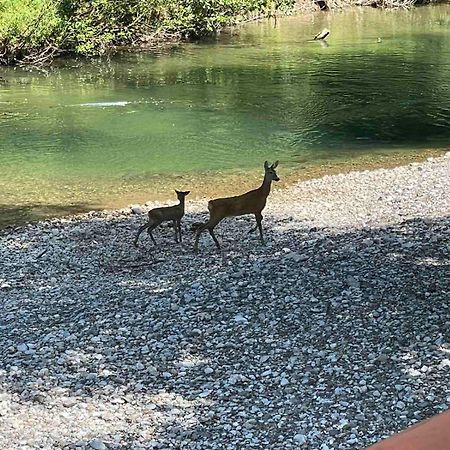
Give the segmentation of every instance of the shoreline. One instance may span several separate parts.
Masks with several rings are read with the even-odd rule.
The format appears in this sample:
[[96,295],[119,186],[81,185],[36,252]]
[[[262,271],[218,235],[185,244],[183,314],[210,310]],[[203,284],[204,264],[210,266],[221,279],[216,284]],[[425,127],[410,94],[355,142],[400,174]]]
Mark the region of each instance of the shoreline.
[[[323,177],[329,175],[345,174],[354,171],[371,170],[396,167],[426,160],[427,158],[445,155],[450,149],[429,149],[410,152],[398,152],[394,151],[356,156],[349,160],[341,161],[337,160],[325,162],[318,162],[302,165],[298,163],[294,166],[286,168],[280,166],[283,174],[281,182],[277,184],[277,188],[286,189],[300,182]],[[16,208],[16,216],[23,210],[29,216],[36,215],[35,219],[23,219],[11,224],[9,219],[0,219],[0,234],[18,228],[48,220],[74,217],[97,211],[110,211],[128,209],[135,205],[165,205],[173,202],[172,190],[167,187],[172,184],[169,180],[165,185],[156,185],[152,192],[142,189],[124,194],[117,201],[117,194],[113,195],[114,201],[105,199],[97,204],[93,203],[83,207],[77,207],[76,203],[56,205],[50,205],[61,212],[56,214],[33,213],[33,206],[25,205]],[[180,180],[179,184],[191,190],[193,185],[200,185],[200,193],[192,192],[189,201],[196,201],[226,196],[236,195],[240,193],[257,187],[260,180],[260,169],[252,169],[251,171],[241,172],[232,171],[226,172],[211,172],[181,175],[175,174],[171,176]],[[48,207],[44,204],[34,206],[35,210],[45,211]],[[147,184],[152,184],[150,179]],[[4,210],[7,215],[9,210]]]
[[0,448],[72,449],[243,448],[290,450],[298,448],[347,450],[364,447],[450,407],[448,391],[450,340],[448,322],[450,231],[450,153],[404,166],[324,176],[271,192],[263,220],[267,245],[261,246],[256,236],[247,235],[255,219],[244,217],[225,220],[216,229],[224,250],[217,253],[209,236],[202,235],[199,256],[194,256],[192,224],[205,219],[205,201],[189,202],[183,224],[183,244],[173,244],[173,230],[165,226],[154,231],[157,247],[145,235],[135,250],[131,241],[146,215],[119,210],[46,221],[0,234],[0,348],[0,401],[3,413],[0,428]]

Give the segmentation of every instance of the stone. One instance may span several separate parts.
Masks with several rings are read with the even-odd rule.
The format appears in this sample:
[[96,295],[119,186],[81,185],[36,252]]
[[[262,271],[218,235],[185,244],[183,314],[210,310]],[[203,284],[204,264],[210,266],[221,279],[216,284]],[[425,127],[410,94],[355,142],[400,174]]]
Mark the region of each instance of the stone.
[[107,450],[107,446],[104,443],[104,442],[99,439],[91,439],[93,440],[89,441],[89,447],[95,450]]
[[302,445],[306,443],[307,443],[307,439],[306,435],[302,434],[303,433],[299,433],[295,435],[294,436],[294,440],[297,444]]

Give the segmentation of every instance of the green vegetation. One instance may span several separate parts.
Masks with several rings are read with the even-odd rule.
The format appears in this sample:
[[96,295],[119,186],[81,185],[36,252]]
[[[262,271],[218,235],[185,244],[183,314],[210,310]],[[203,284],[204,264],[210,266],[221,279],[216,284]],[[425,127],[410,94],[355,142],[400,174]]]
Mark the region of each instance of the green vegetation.
[[0,0],[0,62],[7,63],[36,56],[36,63],[41,58],[54,53],[56,48],[59,46],[63,28],[62,18],[57,3],[52,1],[44,0]]
[[410,6],[414,4],[427,2],[430,0],[0,0],[0,64],[13,64],[18,62],[36,64],[50,61],[57,54],[68,53],[86,55],[100,55],[118,46],[138,45],[156,41],[161,37],[200,37],[246,19],[289,12],[295,9],[328,8],[367,4],[373,6],[390,7]]
[[149,36],[173,35],[187,37],[200,37],[246,18],[264,14],[269,14],[275,10],[289,11],[294,5],[296,0],[97,0],[0,0],[0,63],[7,64],[19,62],[38,63],[50,60],[54,55],[66,52],[85,55],[101,54],[116,46],[136,44],[148,40]]

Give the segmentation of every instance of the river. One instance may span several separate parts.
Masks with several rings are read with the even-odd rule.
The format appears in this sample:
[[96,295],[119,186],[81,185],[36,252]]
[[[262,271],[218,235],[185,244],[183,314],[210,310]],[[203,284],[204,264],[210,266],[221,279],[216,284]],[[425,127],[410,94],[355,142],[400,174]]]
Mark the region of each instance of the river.
[[[60,59],[47,71],[28,71],[18,68],[0,68],[0,226],[22,223],[47,217],[99,208],[120,207],[145,200],[174,198],[173,189],[190,189],[195,197],[229,192],[233,193],[258,184],[264,160],[280,160],[279,176],[293,180],[324,166],[330,169],[359,161],[369,164],[380,158],[413,158],[429,150],[440,150],[450,147],[450,4],[403,11],[386,11],[369,8],[282,18],[277,21],[262,21],[229,30],[203,42],[168,45],[157,52],[125,52],[110,58],[92,59]],[[311,41],[311,37],[326,26],[331,32],[326,42]]]

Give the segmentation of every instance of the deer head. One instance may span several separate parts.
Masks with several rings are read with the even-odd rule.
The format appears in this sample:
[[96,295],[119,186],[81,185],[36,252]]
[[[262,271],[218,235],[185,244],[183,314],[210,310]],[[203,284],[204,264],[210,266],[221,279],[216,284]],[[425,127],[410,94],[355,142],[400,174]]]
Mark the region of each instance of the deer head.
[[273,163],[273,164],[269,166],[267,161],[265,161],[264,165],[265,173],[265,177],[269,179],[271,181],[279,181],[280,179],[277,175],[276,171],[275,170],[278,165],[279,161],[278,160]]
[[184,201],[185,197],[191,192],[189,191],[181,191],[175,190],[177,197],[180,202]]

